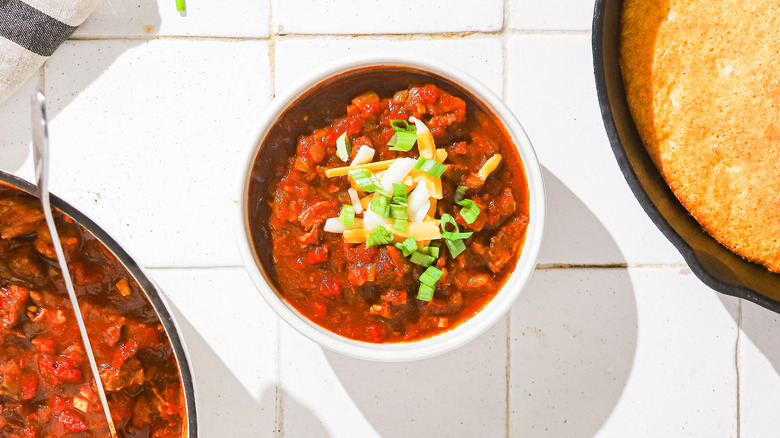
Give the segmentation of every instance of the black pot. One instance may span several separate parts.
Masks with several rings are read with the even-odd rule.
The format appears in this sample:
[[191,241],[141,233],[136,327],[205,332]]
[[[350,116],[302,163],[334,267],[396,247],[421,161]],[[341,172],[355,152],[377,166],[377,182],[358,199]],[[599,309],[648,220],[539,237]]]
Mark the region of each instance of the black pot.
[[596,0],[592,30],[592,45],[594,68],[598,97],[604,124],[614,153],[623,174],[638,201],[655,224],[680,252],[696,276],[710,287],[721,293],[749,300],[780,314],[780,274],[773,273],[762,266],[743,259],[719,243],[707,233],[682,205],[667,185],[644,148],[629,110],[619,63],[619,47],[621,28],[621,15],[623,0]]

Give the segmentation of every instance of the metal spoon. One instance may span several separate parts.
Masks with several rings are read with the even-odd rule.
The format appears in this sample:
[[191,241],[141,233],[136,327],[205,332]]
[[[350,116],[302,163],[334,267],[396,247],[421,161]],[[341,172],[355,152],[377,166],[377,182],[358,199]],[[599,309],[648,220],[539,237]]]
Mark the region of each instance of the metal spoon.
[[62,248],[51,210],[48,187],[49,169],[49,153],[48,134],[45,101],[42,91],[38,89],[32,98],[32,136],[34,164],[38,193],[61,271],[72,305],[87,355],[109,429],[112,438],[117,438],[117,433],[112,418],[106,396],[86,329]]

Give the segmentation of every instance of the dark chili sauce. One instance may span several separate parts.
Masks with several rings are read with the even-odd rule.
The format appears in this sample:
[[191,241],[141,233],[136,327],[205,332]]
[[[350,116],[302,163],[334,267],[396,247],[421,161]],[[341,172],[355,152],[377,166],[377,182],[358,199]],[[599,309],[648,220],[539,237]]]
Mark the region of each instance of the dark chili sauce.
[[[56,258],[48,229],[38,201],[16,189],[0,185],[0,438],[91,437],[108,437],[107,424],[73,312]],[[123,438],[180,438],[185,432],[185,410],[179,372],[170,342],[154,310],[135,280],[114,255],[88,231],[60,212],[54,211],[55,220],[107,396],[114,423]]]
[[[352,71],[322,83],[297,100],[272,127],[254,165],[249,191],[249,214],[254,246],[271,280],[287,302],[312,321],[333,332],[351,339],[376,343],[404,342],[423,339],[451,329],[479,312],[496,294],[512,272],[525,239],[529,211],[527,182],[520,156],[501,122],[476,98],[443,78],[410,68],[378,67]],[[418,117],[430,128],[437,147],[447,150],[446,170],[442,176],[443,199],[438,201],[435,218],[447,212],[457,219],[461,231],[475,231],[472,237],[465,240],[467,250],[453,260],[444,245],[434,265],[445,273],[437,284],[432,302],[416,300],[420,274],[426,269],[410,262],[393,244],[368,248],[363,244],[344,244],[341,234],[323,232],[323,222],[338,215],[342,205],[351,204],[347,191],[350,186],[347,176],[327,178],[323,169],[346,166],[363,144],[377,150],[373,161],[419,156],[416,145],[410,152],[390,151],[387,143],[393,133],[389,120]],[[465,224],[453,199],[457,186],[468,186],[467,198],[476,201],[482,212],[473,224]],[[353,146],[347,164],[336,156],[336,138],[346,130]],[[482,184],[475,174],[493,154],[502,154],[501,164]],[[362,96],[373,90],[381,99],[370,103]]]

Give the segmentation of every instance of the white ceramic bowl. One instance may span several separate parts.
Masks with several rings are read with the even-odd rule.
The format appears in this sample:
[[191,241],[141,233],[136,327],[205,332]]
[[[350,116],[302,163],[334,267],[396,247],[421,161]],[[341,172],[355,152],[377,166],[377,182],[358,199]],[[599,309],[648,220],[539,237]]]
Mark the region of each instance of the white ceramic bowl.
[[[545,196],[541,171],[533,147],[522,127],[513,114],[499,98],[474,78],[448,65],[403,54],[386,54],[348,58],[316,69],[275,99],[258,121],[251,133],[248,141],[252,146],[249,156],[242,162],[238,210],[237,242],[247,270],[256,287],[272,309],[286,322],[305,336],[330,350],[357,358],[379,361],[406,361],[427,358],[450,351],[467,343],[486,331],[506,314],[518,297],[534,270],[541,245],[545,218]],[[529,221],[525,242],[515,268],[509,278],[493,299],[477,314],[453,329],[426,339],[404,343],[375,344],[348,339],[326,330],[302,315],[279,295],[256,254],[249,224],[248,203],[250,176],[257,156],[272,126],[290,105],[312,88],[331,78],[356,69],[378,67],[405,67],[429,72],[452,82],[470,93],[496,115],[504,125],[516,146],[525,169],[529,193]]]

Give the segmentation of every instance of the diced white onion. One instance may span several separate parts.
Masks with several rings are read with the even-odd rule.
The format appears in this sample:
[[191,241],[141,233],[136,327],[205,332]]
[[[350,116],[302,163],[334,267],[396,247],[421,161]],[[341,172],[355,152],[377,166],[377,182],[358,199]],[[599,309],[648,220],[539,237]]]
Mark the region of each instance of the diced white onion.
[[404,179],[415,166],[416,160],[408,157],[399,159],[392,163],[381,178],[380,182],[383,188],[387,190],[392,190],[393,183],[401,183]]
[[354,188],[350,188],[349,190],[348,188],[348,193],[353,206],[355,209],[357,214],[359,214],[363,212],[363,208],[359,198],[357,192]]
[[334,233],[342,233],[347,230],[363,228],[363,222],[361,218],[355,218],[353,225],[349,226],[345,225],[339,221],[338,217],[333,218],[328,218],[325,223],[324,227],[324,231]]
[[363,227],[367,229],[372,230],[378,226],[382,226],[388,224],[388,220],[383,216],[374,212],[367,208],[364,212],[363,222]]
[[430,132],[429,128],[420,120],[412,116],[409,117],[409,122],[413,122],[416,126],[417,133],[426,132]]
[[358,150],[353,160],[350,164],[350,167],[353,166],[365,164],[370,163],[374,157],[375,151],[374,149],[368,146],[362,145]]
[[408,195],[408,215],[410,221],[421,222],[423,221],[430,207],[430,203],[429,201],[430,195],[425,185],[421,183],[416,186],[416,188]]

